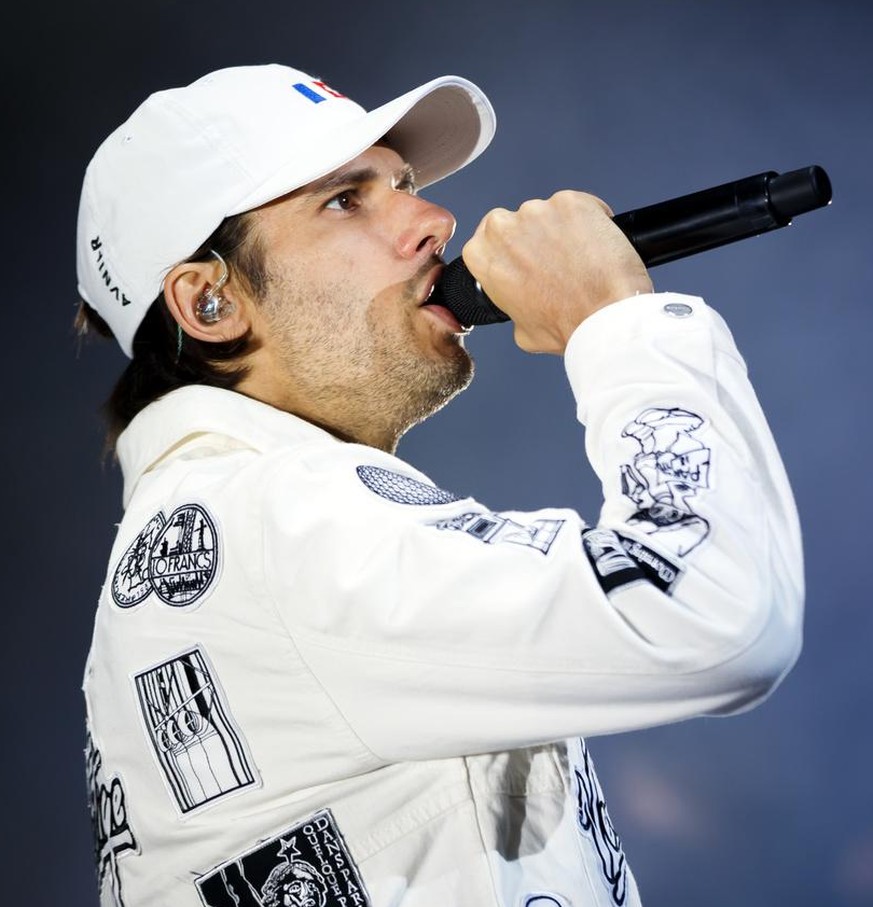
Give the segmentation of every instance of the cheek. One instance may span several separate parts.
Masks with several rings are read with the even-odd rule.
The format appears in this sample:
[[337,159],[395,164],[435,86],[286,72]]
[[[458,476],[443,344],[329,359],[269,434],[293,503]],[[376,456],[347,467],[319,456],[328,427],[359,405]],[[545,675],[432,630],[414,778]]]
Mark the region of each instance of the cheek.
[[385,339],[392,338],[408,343],[411,336],[418,332],[417,309],[405,298],[403,293],[395,286],[385,289],[370,300],[365,313],[366,328],[371,335]]
[[359,356],[368,347],[387,347],[408,346],[415,334],[420,332],[417,301],[414,297],[414,281],[390,279],[387,268],[354,260],[329,259],[317,253],[308,261],[273,271],[265,305],[272,328],[281,332],[286,347],[298,351],[322,349],[354,348]]
[[376,230],[369,230],[362,226],[352,234],[351,232],[325,237],[310,244],[308,259],[324,278],[334,277],[340,272],[349,275],[354,275],[355,279],[369,283],[378,282],[390,275],[394,259],[387,244],[378,234]]

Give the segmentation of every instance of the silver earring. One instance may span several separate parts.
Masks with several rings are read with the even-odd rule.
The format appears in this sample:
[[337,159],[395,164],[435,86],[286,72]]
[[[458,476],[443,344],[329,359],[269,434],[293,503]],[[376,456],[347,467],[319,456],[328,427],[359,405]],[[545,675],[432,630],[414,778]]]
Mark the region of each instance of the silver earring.
[[227,266],[221,255],[210,248],[211,253],[222,265],[223,272],[215,284],[204,291],[198,298],[195,308],[196,317],[202,322],[208,324],[213,324],[235,312],[235,306],[233,302],[225,299],[219,292],[229,278]]

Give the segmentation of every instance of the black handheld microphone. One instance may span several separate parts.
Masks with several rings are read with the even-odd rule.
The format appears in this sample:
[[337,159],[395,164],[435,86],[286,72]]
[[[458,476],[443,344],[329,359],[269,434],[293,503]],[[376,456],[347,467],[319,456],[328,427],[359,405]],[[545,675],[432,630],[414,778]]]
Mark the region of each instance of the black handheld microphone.
[[[825,170],[818,165],[782,173],[769,171],[614,216],[614,221],[627,237],[648,268],[789,225],[794,216],[829,204],[831,200],[831,183]],[[508,322],[509,317],[490,300],[459,257],[446,266],[428,302],[447,307],[463,326]]]

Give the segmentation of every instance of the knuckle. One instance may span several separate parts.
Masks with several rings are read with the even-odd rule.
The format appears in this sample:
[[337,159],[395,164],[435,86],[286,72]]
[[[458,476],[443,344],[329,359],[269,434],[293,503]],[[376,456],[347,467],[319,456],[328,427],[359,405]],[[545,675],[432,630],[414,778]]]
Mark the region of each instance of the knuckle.
[[535,214],[543,210],[546,205],[546,201],[536,198],[527,200],[518,208],[519,214]]
[[498,208],[493,210],[487,215],[483,224],[484,234],[491,240],[497,242],[505,242],[519,227],[518,213],[502,208]]
[[487,222],[501,222],[511,217],[511,212],[507,209],[503,207],[497,207],[490,210],[485,216],[484,220]]
[[482,232],[500,231],[505,229],[511,218],[511,214],[506,208],[495,208],[486,213],[481,222]]
[[610,210],[605,202],[597,196],[591,193],[580,190],[571,190],[565,189],[555,193],[552,197],[556,204],[573,208],[582,211],[597,211]]
[[551,197],[553,201],[557,206],[573,209],[585,209],[589,207],[593,198],[590,194],[579,190],[564,189],[557,192]]

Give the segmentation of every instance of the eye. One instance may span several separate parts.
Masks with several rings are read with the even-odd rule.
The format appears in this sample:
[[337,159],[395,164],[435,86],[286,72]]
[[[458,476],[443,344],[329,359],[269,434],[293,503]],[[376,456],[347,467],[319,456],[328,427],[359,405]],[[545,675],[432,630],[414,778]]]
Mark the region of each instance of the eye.
[[358,192],[353,189],[347,189],[332,197],[325,205],[326,209],[347,211],[354,210],[359,204]]

